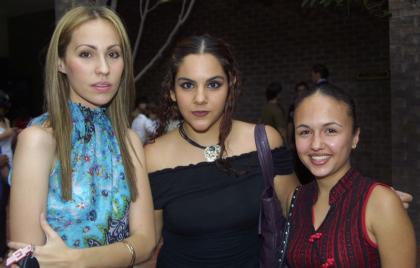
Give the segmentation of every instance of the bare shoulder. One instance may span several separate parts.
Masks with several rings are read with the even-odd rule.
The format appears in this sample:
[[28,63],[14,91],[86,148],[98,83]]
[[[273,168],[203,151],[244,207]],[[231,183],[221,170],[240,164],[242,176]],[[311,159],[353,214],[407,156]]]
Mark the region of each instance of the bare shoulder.
[[375,185],[371,192],[367,205],[366,214],[366,226],[368,230],[369,238],[378,245],[381,263],[386,264],[382,267],[415,267],[415,252],[416,246],[414,229],[406,210],[404,209],[401,201],[393,190],[385,186],[379,185]]
[[234,136],[239,135],[248,139],[253,139],[254,135],[255,124],[237,120],[233,120],[232,125],[232,132]]
[[166,168],[167,159],[166,158],[171,156],[177,143],[177,129],[175,129],[157,138],[150,143],[144,146],[144,151],[146,159],[146,164],[148,172],[151,172],[165,168]]
[[386,222],[390,223],[395,221],[395,219],[400,219],[406,216],[406,212],[400,199],[394,191],[388,187],[381,185],[375,185],[367,201],[366,210],[366,216],[368,227],[371,223],[374,227],[377,224],[382,224]]
[[144,151],[142,142],[137,134],[132,129],[128,129],[127,133],[127,137],[129,141],[129,148],[128,148],[130,156],[132,161],[138,160],[143,168],[145,161]]
[[[256,124],[235,120],[233,122],[231,135],[229,140],[231,144],[239,144],[242,149],[243,147],[245,151],[252,151],[256,150],[255,141],[255,137],[254,133]],[[272,149],[279,147],[284,143],[280,135],[276,129],[270,126],[266,125],[265,128],[270,147]],[[250,147],[245,149],[244,146]]]
[[41,148],[44,150],[48,149],[55,150],[56,142],[51,129],[41,126],[30,126],[21,131],[18,136],[18,145],[23,145],[27,148]]
[[254,135],[255,124],[248,123],[242,121],[234,120],[232,123],[232,128],[230,133],[226,141],[228,153],[232,155],[237,155],[248,152],[257,150],[256,149]]
[[376,214],[376,213],[380,214],[387,213],[392,213],[393,210],[400,210],[404,211],[403,205],[400,199],[397,195],[391,188],[381,185],[375,185],[371,193],[370,197],[368,201],[368,206],[370,206],[372,212]]
[[[18,136],[17,145],[14,154],[12,179],[15,185],[18,181],[23,181],[26,183],[32,182],[36,184],[41,182],[43,183],[48,182],[48,176],[53,166],[54,161],[56,158],[56,141],[52,132],[51,128],[47,128],[42,126],[30,126],[21,131]],[[30,179],[27,178],[30,173]]]
[[135,147],[137,151],[143,151],[143,146],[142,142],[138,136],[133,130],[129,128],[127,132],[127,136],[130,141],[134,147]]
[[269,140],[270,148],[273,149],[279,147],[283,145],[283,140],[281,136],[278,131],[274,128],[268,125],[265,125],[265,129],[267,134],[268,142]]
[[147,157],[151,154],[155,154],[155,152],[158,152],[167,147],[171,145],[176,138],[177,133],[177,129],[175,129],[157,138],[150,143],[149,143],[144,147],[145,149],[146,157]]

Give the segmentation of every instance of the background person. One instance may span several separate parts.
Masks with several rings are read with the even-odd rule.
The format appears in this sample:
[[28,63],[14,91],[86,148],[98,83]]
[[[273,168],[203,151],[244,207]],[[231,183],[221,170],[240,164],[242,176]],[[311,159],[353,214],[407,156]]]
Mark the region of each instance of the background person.
[[286,138],[287,133],[287,129],[286,114],[281,102],[280,93],[281,95],[282,87],[279,82],[273,82],[268,85],[265,92],[267,102],[264,106],[262,110],[260,122],[263,124],[272,126],[279,131],[283,138]]
[[140,98],[138,101],[137,109],[138,113],[135,117],[131,125],[131,127],[137,134],[141,140],[143,144],[147,143],[148,142],[150,137],[154,135],[155,132],[157,127],[157,123],[155,121],[148,117],[148,114],[147,109],[148,111],[147,99],[145,98]]
[[10,99],[8,95],[2,91],[0,91],[0,154],[7,155],[8,159],[8,164],[1,167],[1,176],[4,178],[8,178],[9,172],[12,167],[13,153],[12,146],[16,137],[20,130],[19,128],[15,127],[11,127],[10,120],[6,116],[11,106]]
[[329,83],[328,82],[329,75],[329,71],[328,69],[325,65],[317,63],[312,66],[311,79],[315,86],[318,86]]

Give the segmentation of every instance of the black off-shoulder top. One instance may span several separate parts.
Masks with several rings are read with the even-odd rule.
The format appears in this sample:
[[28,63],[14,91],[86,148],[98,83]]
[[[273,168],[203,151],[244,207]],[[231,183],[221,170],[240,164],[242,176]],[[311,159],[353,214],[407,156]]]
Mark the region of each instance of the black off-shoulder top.
[[[155,209],[163,209],[163,238],[164,242],[158,257],[157,267],[181,267],[185,268],[194,267],[232,267],[251,268],[258,267],[259,246],[260,244],[257,230],[260,207],[260,198],[263,188],[263,181],[262,172],[259,164],[257,152],[253,151],[236,156],[229,157],[228,161],[235,170],[241,172],[240,177],[230,174],[217,167],[215,162],[201,162],[196,164],[160,170],[149,174]],[[285,175],[293,172],[292,158],[289,150],[283,147],[272,150],[274,174]]]

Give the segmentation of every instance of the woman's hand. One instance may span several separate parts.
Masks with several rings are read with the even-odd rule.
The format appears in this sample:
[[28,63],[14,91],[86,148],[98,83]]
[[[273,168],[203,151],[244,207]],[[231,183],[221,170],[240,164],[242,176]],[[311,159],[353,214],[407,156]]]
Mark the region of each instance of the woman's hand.
[[391,187],[396,193],[401,200],[403,204],[404,208],[408,209],[410,205],[410,204],[413,200],[413,196],[411,194],[404,192],[398,191]]
[[[43,231],[46,237],[46,244],[42,246],[34,246],[34,251],[33,256],[39,261],[40,268],[67,267],[81,267],[79,262],[77,263],[77,251],[70,248],[66,246],[66,245],[59,235],[52,229],[46,220],[43,213],[42,213],[40,217],[40,224]],[[17,242],[9,242],[8,247],[15,250],[23,247],[28,244]]]

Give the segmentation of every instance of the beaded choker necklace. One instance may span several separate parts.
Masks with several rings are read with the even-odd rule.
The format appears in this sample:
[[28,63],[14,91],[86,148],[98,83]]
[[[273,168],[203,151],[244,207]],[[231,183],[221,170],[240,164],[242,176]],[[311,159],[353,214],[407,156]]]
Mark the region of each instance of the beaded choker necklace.
[[178,129],[181,137],[187,141],[189,143],[194,146],[204,150],[204,158],[205,158],[207,162],[212,162],[216,160],[219,156],[221,150],[221,146],[217,144],[215,145],[205,146],[201,145],[189,138],[185,132],[185,131],[182,124],[180,124]]

